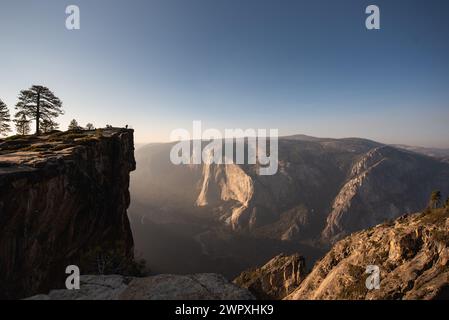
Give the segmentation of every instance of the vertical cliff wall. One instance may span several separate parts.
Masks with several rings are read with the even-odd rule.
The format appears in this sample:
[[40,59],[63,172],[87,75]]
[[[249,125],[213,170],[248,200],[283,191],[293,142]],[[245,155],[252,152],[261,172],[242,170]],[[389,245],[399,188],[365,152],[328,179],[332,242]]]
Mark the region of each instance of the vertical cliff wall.
[[0,141],[0,298],[24,297],[37,293],[64,286],[66,265],[77,264],[83,252],[103,243],[120,242],[123,255],[133,256],[133,241],[127,214],[130,199],[129,192],[129,172],[135,169],[133,131],[122,129],[107,129],[76,133],[56,133],[43,137],[29,137]]

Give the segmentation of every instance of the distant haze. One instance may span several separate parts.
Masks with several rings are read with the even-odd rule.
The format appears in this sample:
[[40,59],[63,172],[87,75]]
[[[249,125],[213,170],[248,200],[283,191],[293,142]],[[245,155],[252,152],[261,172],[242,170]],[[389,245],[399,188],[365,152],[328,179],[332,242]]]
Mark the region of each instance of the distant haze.
[[47,85],[63,101],[66,114],[58,120],[64,130],[73,117],[83,126],[90,122],[97,126],[132,126],[137,143],[168,141],[170,132],[178,127],[191,130],[192,120],[201,120],[206,128],[278,128],[281,135],[301,133],[322,137],[362,137],[386,143],[449,148],[449,43],[446,38],[449,33],[449,2],[441,0],[375,1],[381,12],[381,30],[369,31],[365,28],[365,8],[373,2],[364,0],[326,1],[191,0],[75,1],[81,12],[81,30],[70,31],[65,28],[65,1],[51,0],[32,1],[18,0],[2,0],[0,14],[0,68],[2,75],[0,98],[13,110],[19,91],[35,84]]

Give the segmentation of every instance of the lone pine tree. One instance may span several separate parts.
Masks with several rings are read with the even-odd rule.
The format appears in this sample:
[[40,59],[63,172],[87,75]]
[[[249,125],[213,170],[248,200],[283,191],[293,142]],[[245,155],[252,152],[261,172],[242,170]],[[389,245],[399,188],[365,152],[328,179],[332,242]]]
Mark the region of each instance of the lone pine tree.
[[75,119],[72,119],[68,127],[69,132],[70,131],[74,131],[82,129],[81,128],[78,123]]
[[8,109],[5,103],[0,99],[0,136],[5,135],[9,132],[11,131],[10,123],[11,119],[10,118],[10,114]]
[[43,120],[51,121],[63,113],[61,100],[57,97],[46,87],[38,85],[33,85],[30,89],[21,91],[19,97],[19,101],[16,105],[16,110],[19,110],[15,117],[20,117],[22,113],[31,120],[34,120],[36,125],[36,130],[35,134],[40,134],[40,126]]
[[441,192],[438,190],[436,190],[431,193],[430,203],[430,207],[433,209],[439,208],[439,207],[441,204]]
[[31,121],[27,119],[26,115],[22,113],[23,114],[16,114],[16,118],[14,121],[16,128],[17,133],[21,135],[26,135],[30,133],[30,123]]

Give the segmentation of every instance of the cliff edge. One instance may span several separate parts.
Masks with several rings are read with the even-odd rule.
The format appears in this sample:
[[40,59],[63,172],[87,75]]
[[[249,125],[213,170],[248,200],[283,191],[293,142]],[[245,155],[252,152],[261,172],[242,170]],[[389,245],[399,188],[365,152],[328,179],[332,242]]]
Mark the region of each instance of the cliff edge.
[[120,242],[121,255],[133,257],[133,240],[127,216],[127,209],[130,203],[129,186],[129,173],[136,168],[134,156],[133,130],[113,128],[92,131],[70,132],[55,132],[51,134],[40,136],[13,137],[0,141],[0,283],[1,289],[0,298],[20,298],[64,286],[65,269],[68,265],[80,263],[82,253],[108,242]]

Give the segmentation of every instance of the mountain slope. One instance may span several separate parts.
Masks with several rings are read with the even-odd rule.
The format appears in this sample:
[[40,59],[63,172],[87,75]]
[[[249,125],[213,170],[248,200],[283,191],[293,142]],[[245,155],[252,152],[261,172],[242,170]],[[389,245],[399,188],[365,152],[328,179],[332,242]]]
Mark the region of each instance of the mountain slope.
[[[329,253],[315,265],[312,271],[293,293],[288,296],[288,300],[320,299],[449,299],[449,209],[437,209],[418,214],[402,217],[391,223],[386,223],[364,231],[353,234],[335,244]],[[367,290],[365,283],[368,276],[365,272],[368,265],[376,265],[380,272],[380,289]]]
[[394,219],[404,212],[409,213],[418,211],[426,205],[426,199],[433,188],[444,190],[444,194],[448,193],[448,178],[446,165],[427,157],[403,151],[386,146],[381,146],[373,149],[360,157],[352,167],[345,183],[334,200],[322,234],[325,239],[332,241],[352,232],[372,226],[389,219]]

